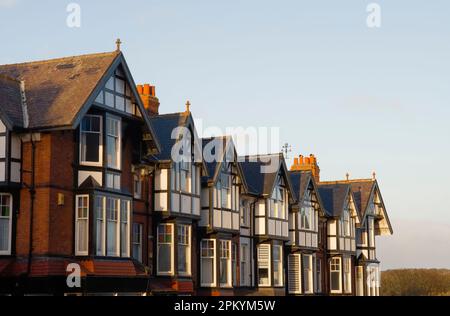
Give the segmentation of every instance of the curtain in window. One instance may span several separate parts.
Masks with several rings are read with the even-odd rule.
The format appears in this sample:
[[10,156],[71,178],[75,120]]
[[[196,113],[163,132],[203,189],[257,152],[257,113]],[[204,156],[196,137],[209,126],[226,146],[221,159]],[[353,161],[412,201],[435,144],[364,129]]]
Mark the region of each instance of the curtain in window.
[[88,201],[89,201],[88,196],[77,196],[77,208],[76,212],[77,220],[76,218],[77,240],[77,252],[80,254],[87,254],[88,250],[88,212],[89,208]]
[[158,273],[172,273],[172,249],[173,233],[171,224],[162,224],[158,226]]
[[215,245],[214,240],[202,240],[201,245],[201,284],[204,286],[210,286],[214,284],[214,259]]
[[1,194],[0,197],[0,252],[6,252],[10,251],[10,223],[12,219],[10,206],[11,204],[11,198],[9,195],[5,195]]
[[129,201],[123,200],[121,202],[121,208],[120,210],[121,214],[120,219],[121,225],[120,223],[121,256],[124,257],[128,257],[129,255],[129,228],[128,230],[129,224],[129,209],[130,209],[129,205]]
[[257,249],[258,277],[258,284],[264,286],[270,286],[270,245],[268,244],[260,244]]
[[190,225],[178,225],[178,273],[185,275],[190,274],[190,268],[189,270],[190,260]]
[[282,258],[282,247],[279,245],[274,245],[273,252],[273,269],[274,269],[273,273],[274,281],[274,285],[279,285],[277,286],[283,285],[283,278],[282,273],[283,275]]
[[95,203],[96,235],[96,254],[100,256],[106,255],[105,254],[105,216],[104,201],[104,197],[97,196],[95,199]]
[[108,167],[119,169],[120,168],[119,164],[120,164],[119,160],[120,148],[120,120],[109,117],[107,117],[107,157]]
[[229,241],[225,241],[221,240],[220,243],[220,285],[223,286],[230,286],[230,272],[229,268],[230,264],[230,258],[231,260],[230,253],[231,251],[230,246],[231,242]]
[[117,249],[117,239],[118,205],[118,200],[114,198],[107,198],[107,256],[118,256]]

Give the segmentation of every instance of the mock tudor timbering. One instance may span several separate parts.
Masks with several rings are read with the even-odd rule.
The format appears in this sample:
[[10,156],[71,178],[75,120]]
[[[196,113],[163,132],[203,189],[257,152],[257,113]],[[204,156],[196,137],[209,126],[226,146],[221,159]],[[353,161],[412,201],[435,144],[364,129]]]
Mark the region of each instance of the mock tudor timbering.
[[[0,65],[0,294],[40,294],[235,295],[379,295],[380,263],[377,258],[375,236],[392,234],[392,229],[376,178],[321,182],[317,158],[313,155],[299,156],[289,170],[282,154],[239,157],[231,136],[198,139],[189,101],[185,112],[159,115],[159,102],[152,84],[136,85],[122,53],[118,50],[111,53],[95,54],[10,65]],[[68,287],[66,281],[69,263],[79,267],[82,287]]]

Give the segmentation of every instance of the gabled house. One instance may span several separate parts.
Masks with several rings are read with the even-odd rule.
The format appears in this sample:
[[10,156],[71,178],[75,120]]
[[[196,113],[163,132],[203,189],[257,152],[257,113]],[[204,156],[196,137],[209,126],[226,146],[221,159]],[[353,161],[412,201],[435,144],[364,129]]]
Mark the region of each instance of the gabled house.
[[262,155],[241,157],[239,160],[243,170],[248,189],[247,197],[252,207],[253,230],[255,265],[255,293],[259,295],[285,295],[285,265],[286,259],[285,246],[289,239],[289,206],[294,200],[290,177],[282,154],[273,154],[271,155]]
[[[44,278],[48,287],[37,287],[42,293],[68,290],[76,292],[81,289],[66,287],[66,266],[70,263],[78,264],[82,279],[84,292],[145,291],[146,273],[144,266],[132,258],[133,254],[131,238],[134,227],[134,211],[142,207],[142,212],[147,212],[146,204],[149,198],[148,188],[137,199],[133,178],[136,174],[148,176],[152,168],[143,167],[144,156],[159,153],[159,146],[146,109],[141,101],[123,54],[118,50],[113,52],[78,56],[18,64],[0,66],[0,148],[0,178],[9,185],[0,193],[2,206],[1,225],[10,225],[8,230],[1,230],[0,274],[12,282],[1,282],[3,290],[29,293]],[[111,284],[114,279],[128,277],[128,283]]]
[[[247,192],[247,187],[232,138],[226,136],[222,137],[206,138],[202,139],[203,158],[208,170],[208,174],[202,178],[202,191],[201,214],[199,241],[200,242],[199,293],[206,295],[233,295],[236,288],[240,286],[240,277],[245,277],[248,272],[249,265],[245,266],[244,275],[239,273],[240,253],[241,196]],[[250,255],[245,252],[244,256],[250,260]]]
[[329,295],[337,294],[354,295],[354,269],[356,257],[356,227],[360,224],[361,220],[350,185],[341,183],[327,183],[321,182],[319,185],[319,192],[327,218],[327,243],[328,253]]
[[355,179],[339,181],[341,183],[345,183],[350,185],[358,209],[360,213],[361,221],[360,225],[356,228],[356,254],[357,258],[356,267],[356,275],[355,279],[356,295],[363,296],[378,296],[380,285],[380,273],[379,262],[376,256],[376,247],[375,236],[380,235],[392,235],[393,231],[381,194],[378,183],[374,176],[372,179]]
[[198,286],[198,249],[197,232],[199,228],[198,223],[201,217],[200,207],[201,177],[207,175],[206,166],[202,163],[201,149],[191,112],[187,108],[185,112],[151,116],[150,120],[155,129],[157,137],[161,140],[161,153],[148,157],[148,160],[156,164],[154,190],[154,207],[153,220],[156,239],[154,251],[156,255],[154,259],[155,273],[159,281],[159,287],[155,292],[186,294],[193,294]]
[[290,239],[288,245],[289,256],[288,257],[288,294],[300,294],[307,295],[322,294],[326,281],[324,268],[326,264],[326,257],[323,250],[326,239],[326,219],[325,214],[319,194],[317,185],[312,172],[299,170],[299,159],[295,158],[294,163],[289,173],[295,198],[294,203],[290,206],[292,210],[289,215],[289,231]]

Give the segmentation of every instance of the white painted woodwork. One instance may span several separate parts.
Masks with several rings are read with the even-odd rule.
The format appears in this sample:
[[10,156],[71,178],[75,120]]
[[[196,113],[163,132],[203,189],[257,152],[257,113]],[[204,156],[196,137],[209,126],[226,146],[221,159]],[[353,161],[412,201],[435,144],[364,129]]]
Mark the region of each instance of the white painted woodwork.
[[263,218],[256,218],[255,221],[255,234],[258,235],[264,235],[266,234],[265,223],[265,219]]
[[192,200],[192,208],[193,214],[199,216],[200,214],[200,198],[196,197],[193,197]]
[[19,136],[13,134],[11,137],[11,158],[17,159],[21,159],[21,140]]
[[181,213],[191,214],[192,213],[191,206],[191,197],[186,195],[181,195]]
[[90,171],[81,170],[79,171],[78,172],[78,186],[79,186],[90,176],[102,186],[103,184],[102,172]]
[[5,180],[5,162],[0,162],[0,182],[4,182]]
[[290,254],[288,257],[288,290],[289,294],[301,294],[301,256],[298,254]]
[[200,211],[200,215],[201,217],[199,222],[199,226],[205,227],[209,226],[209,209],[203,209]]
[[1,119],[0,120],[0,133],[5,133],[6,131],[6,127],[4,123],[3,123]]
[[165,192],[163,193],[156,193],[155,196],[155,211],[168,211],[168,206],[167,208],[168,200],[167,193]]
[[6,156],[6,137],[4,136],[0,136],[0,158],[5,158]]
[[20,174],[21,164],[18,162],[11,162],[11,173],[10,178],[11,182],[20,183],[21,179],[21,172]]
[[155,189],[158,190],[167,190],[168,188],[168,169],[157,169],[155,172]]
[[[171,195],[171,211],[175,213],[179,213],[180,211],[180,195],[181,194],[172,192]],[[166,205],[166,209],[168,209],[167,207]]]

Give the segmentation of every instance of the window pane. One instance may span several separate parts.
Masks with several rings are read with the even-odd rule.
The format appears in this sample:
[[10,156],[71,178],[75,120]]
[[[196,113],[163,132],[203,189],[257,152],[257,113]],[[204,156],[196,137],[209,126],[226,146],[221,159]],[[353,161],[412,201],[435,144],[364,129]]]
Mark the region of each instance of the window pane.
[[104,236],[105,238],[104,229],[104,218],[105,212],[103,202],[104,197],[96,197],[95,201],[96,225],[96,251],[97,255],[104,255],[104,241],[105,243]]
[[9,230],[10,224],[10,219],[0,217],[0,251],[5,251],[9,250],[9,238],[10,234]]
[[107,254],[113,256],[117,256],[117,224],[118,226],[117,220],[118,216],[117,211],[117,204],[118,200],[113,198],[107,198]]

